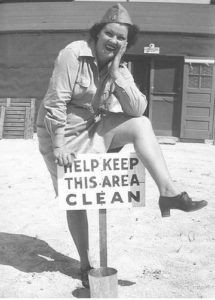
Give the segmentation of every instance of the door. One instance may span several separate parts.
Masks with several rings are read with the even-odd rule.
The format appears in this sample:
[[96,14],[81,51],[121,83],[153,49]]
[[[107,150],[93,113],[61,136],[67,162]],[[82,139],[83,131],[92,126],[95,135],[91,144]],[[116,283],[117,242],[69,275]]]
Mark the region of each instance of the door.
[[178,57],[154,56],[146,55],[142,56],[130,57],[129,60],[132,61],[131,66],[132,66],[131,70],[135,81],[140,90],[145,94],[148,100],[148,106],[145,114],[150,118],[156,135],[165,136],[175,136],[179,137],[180,131],[181,107],[182,76],[183,64],[183,58]]
[[172,136],[179,137],[180,130],[181,108],[181,101],[182,79],[182,75],[183,59],[179,57],[166,57],[158,56],[151,59],[150,86],[150,101],[149,116],[152,122],[153,127],[156,135],[161,136]]
[[181,129],[180,138],[204,139],[213,139],[213,123],[214,101],[214,80],[215,76],[214,65],[210,63],[209,64],[206,58],[204,64],[202,57],[198,64],[198,59],[193,60],[189,59],[185,60],[184,71],[183,96],[182,114]]
[[[134,79],[134,80],[136,84],[140,90],[146,97],[148,101],[149,104],[150,100],[150,74],[151,62],[151,58],[146,56],[138,56],[133,59],[131,65],[131,71],[133,75]],[[145,115],[149,117],[149,107],[150,105],[148,104],[147,108],[144,114]]]

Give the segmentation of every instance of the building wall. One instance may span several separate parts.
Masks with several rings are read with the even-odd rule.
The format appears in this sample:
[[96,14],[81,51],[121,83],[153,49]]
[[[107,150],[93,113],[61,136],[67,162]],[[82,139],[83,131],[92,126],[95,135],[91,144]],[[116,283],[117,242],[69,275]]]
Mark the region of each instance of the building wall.
[[[41,2],[11,3],[0,3],[0,32],[37,31],[59,31],[86,30],[101,19],[105,11],[113,4],[108,1],[94,2],[90,1],[80,2],[64,2],[60,1],[50,2]],[[188,33],[193,34],[210,34],[215,35],[215,6],[211,5],[170,3],[138,2],[126,2],[122,4],[129,12],[134,23],[137,24],[142,32]]]
[[[53,68],[55,59],[59,51],[72,41],[80,39],[87,38],[87,28],[89,28],[111,3],[100,2],[98,7],[99,13],[95,17],[95,12],[91,3],[76,2],[68,2],[62,5],[57,1],[55,6],[54,3],[44,3],[42,7],[38,2],[31,6],[32,3],[20,3],[4,5],[0,3],[0,98],[6,97],[17,98],[37,98],[37,108],[41,100],[44,97]],[[179,5],[171,4],[173,5],[150,3],[126,3],[132,16],[140,26],[141,32],[136,45],[129,50],[130,57],[145,55],[144,48],[152,43],[161,49],[159,55],[165,56],[198,57],[215,57],[215,18],[212,18],[215,7],[207,5],[187,5],[183,4]]]
[[155,33],[141,33],[138,40],[136,44],[130,51],[130,53],[139,55],[144,54],[144,47],[152,43],[157,47],[160,47],[160,54],[163,55],[188,56],[211,57],[215,57],[215,36],[209,35],[198,35],[174,33],[175,34],[167,33]]
[[[87,38],[87,32],[58,32],[10,33],[0,34],[0,89],[1,93],[0,97],[35,97],[40,99],[44,96],[53,67],[55,59],[59,51],[68,44],[73,41],[79,39]],[[130,49],[128,53],[136,55],[140,55],[144,54],[144,47],[152,43],[160,47],[160,55],[194,56],[199,57],[214,57],[215,41],[215,37],[209,36],[174,35],[166,34],[146,33],[148,34],[141,33],[135,47]]]
[[44,96],[53,67],[56,56],[61,49],[74,40],[85,38],[86,34],[82,33],[12,33],[8,34],[0,34],[0,97],[35,97],[40,99]]
[[[148,2],[165,3],[184,3],[188,4],[186,3],[197,4],[209,4],[212,2],[209,0],[165,0],[167,1],[163,0],[118,0],[118,2]],[[90,1],[106,1],[104,0],[87,0]],[[87,1],[85,0],[74,0],[77,1]],[[115,3],[115,0],[108,0],[110,1],[114,1]]]

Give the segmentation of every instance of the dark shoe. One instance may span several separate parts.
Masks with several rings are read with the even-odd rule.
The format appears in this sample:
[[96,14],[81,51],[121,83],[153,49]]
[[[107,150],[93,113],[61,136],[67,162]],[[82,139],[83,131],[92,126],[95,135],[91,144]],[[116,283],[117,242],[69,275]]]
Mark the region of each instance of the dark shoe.
[[88,288],[89,288],[89,283],[88,272],[92,269],[94,269],[90,266],[86,267],[88,268],[82,269],[81,270],[81,279],[83,287]]
[[161,212],[162,217],[169,217],[170,215],[170,209],[178,209],[187,212],[198,210],[204,207],[208,204],[208,202],[204,200],[200,201],[192,201],[192,200],[188,195],[186,192],[182,192],[182,193],[174,197],[168,197],[160,196],[159,201],[159,205]]

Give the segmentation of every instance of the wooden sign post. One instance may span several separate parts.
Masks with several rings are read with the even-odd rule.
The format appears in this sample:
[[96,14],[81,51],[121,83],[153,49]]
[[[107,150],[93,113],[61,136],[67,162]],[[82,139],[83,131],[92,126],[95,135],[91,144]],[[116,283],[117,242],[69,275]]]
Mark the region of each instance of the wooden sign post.
[[100,266],[103,267],[107,267],[107,213],[106,209],[100,209],[99,212],[99,236],[100,254]]
[[89,154],[79,154],[74,161],[71,167],[58,167],[58,178],[59,204],[62,209],[67,210],[95,209],[99,210],[99,226],[100,248],[100,265],[107,268],[107,217],[106,210],[114,208],[140,207],[145,205],[145,170],[143,165],[135,153],[121,152],[123,153]]

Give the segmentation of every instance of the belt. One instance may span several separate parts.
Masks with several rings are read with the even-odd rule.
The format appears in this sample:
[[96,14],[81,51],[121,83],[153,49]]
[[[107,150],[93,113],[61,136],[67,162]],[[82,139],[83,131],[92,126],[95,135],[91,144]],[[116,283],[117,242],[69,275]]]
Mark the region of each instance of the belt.
[[102,116],[105,116],[108,112],[108,111],[102,108],[99,108],[96,112],[94,116],[94,120],[96,124],[97,123],[101,120]]

